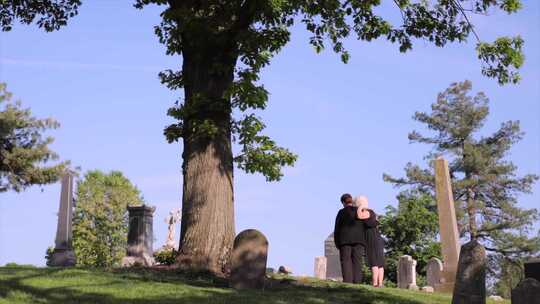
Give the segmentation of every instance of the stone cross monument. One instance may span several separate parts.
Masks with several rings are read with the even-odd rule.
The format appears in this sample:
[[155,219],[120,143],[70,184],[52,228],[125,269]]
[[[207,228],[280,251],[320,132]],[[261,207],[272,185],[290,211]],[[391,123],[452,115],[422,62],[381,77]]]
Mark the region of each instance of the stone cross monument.
[[434,286],[436,292],[453,292],[455,281],[460,251],[459,236],[456,217],[450,176],[448,167],[448,163],[444,158],[440,157],[435,160],[435,173],[436,195],[439,220],[441,248],[443,259],[443,269],[441,273],[441,283]]
[[58,220],[56,237],[55,242],[55,247],[49,263],[50,266],[73,266],[76,264],[76,260],[72,246],[72,224],[74,200],[73,197],[73,176],[70,172],[66,172],[62,178],[61,187],[60,205],[58,215]]

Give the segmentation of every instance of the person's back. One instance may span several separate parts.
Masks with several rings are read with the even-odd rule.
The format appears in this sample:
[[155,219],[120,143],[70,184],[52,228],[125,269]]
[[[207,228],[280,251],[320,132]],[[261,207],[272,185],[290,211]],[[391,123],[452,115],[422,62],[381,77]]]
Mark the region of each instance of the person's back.
[[343,281],[349,283],[360,283],[362,279],[363,256],[365,251],[365,233],[363,220],[358,219],[357,212],[359,208],[352,206],[352,197],[349,193],[341,196],[341,201],[344,207],[339,211],[336,217],[334,233],[334,241],[337,248],[339,249]]
[[336,217],[336,220],[334,232],[334,240],[335,244],[338,248],[343,245],[361,244],[365,246],[365,236],[364,223],[357,218],[357,210],[358,208],[351,205],[347,205],[339,211]]

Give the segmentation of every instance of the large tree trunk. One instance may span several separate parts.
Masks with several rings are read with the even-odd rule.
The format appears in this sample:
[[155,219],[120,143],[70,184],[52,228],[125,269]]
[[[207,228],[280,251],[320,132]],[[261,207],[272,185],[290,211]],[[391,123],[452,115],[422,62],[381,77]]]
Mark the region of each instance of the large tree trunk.
[[[226,273],[235,234],[233,194],[233,159],[231,145],[231,108],[230,99],[225,97],[225,93],[234,80],[234,70],[236,59],[232,52],[225,52],[227,46],[208,45],[209,37],[204,41],[191,41],[184,36],[183,71],[185,98],[185,106],[197,108],[193,115],[184,118],[183,187],[181,237],[177,261],[179,266],[221,273]],[[202,120],[209,120],[219,129],[218,133],[209,137],[193,132],[193,128]]]

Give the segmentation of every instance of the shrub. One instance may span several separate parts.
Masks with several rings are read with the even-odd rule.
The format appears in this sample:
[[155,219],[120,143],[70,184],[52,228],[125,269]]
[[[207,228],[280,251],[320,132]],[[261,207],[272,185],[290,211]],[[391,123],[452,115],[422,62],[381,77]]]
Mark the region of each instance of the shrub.
[[48,266],[52,266],[50,265],[51,261],[52,255],[54,251],[54,248],[51,246],[49,246],[46,251],[45,259],[46,261],[46,265]]
[[164,250],[157,252],[154,253],[154,257],[156,261],[157,262],[164,265],[172,265],[175,263],[178,252],[176,250],[172,249],[173,250]]
[[127,210],[128,204],[132,206],[139,206],[144,203],[140,192],[120,171],[113,171],[106,173],[96,170],[86,172],[83,179],[78,182],[76,194],[77,203],[73,220],[73,246],[78,266],[93,267],[102,267],[106,268],[119,265],[126,252],[128,228],[128,215]]
[[29,264],[18,264],[14,262],[9,262],[5,264],[4,267],[15,268],[27,268],[32,267],[30,268],[35,268],[36,266]]

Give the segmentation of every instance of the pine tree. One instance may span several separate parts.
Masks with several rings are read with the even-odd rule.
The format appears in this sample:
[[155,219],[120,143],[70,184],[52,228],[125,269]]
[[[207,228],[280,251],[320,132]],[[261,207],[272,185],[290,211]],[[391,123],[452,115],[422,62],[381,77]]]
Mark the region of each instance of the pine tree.
[[33,117],[30,110],[22,108],[20,101],[12,101],[12,93],[8,92],[5,83],[0,83],[0,193],[10,190],[20,192],[33,185],[42,185],[56,182],[61,176],[69,164],[68,162],[63,162],[50,166],[45,166],[47,162],[58,160],[58,155],[48,147],[53,141],[53,137],[44,137],[43,133],[51,129],[59,128],[59,123],[52,118],[40,119]]
[[73,223],[73,245],[78,265],[97,267],[109,267],[117,265],[126,252],[128,227],[127,206],[141,205],[143,201],[140,192],[121,172],[113,171],[108,174],[95,170],[85,174],[84,179],[78,182],[76,194],[76,205]]
[[511,290],[515,288],[524,277],[524,267],[522,258],[509,259],[501,255],[491,255],[488,262],[491,277],[496,278],[491,287],[491,292],[496,295],[506,298],[511,298]]
[[[516,172],[517,168],[507,157],[512,146],[524,136],[517,121],[505,121],[496,132],[488,136],[478,136],[489,114],[488,98],[482,93],[478,93],[474,96],[469,95],[472,88],[470,80],[460,83],[455,83],[438,95],[437,101],[432,105],[432,113],[416,112],[414,118],[436,134],[432,136],[425,136],[416,131],[409,134],[410,142],[427,144],[433,147],[433,151],[425,157],[430,161],[440,154],[449,158],[453,192],[461,234],[472,240],[479,240],[490,253],[503,255],[508,258],[515,258],[536,252],[540,249],[540,238],[528,236],[532,225],[538,218],[537,209],[526,209],[518,207],[518,195],[529,193],[538,176],[533,174],[518,176]],[[405,167],[406,178],[394,178],[385,174],[384,179],[398,186],[407,186],[422,191],[433,194],[434,190],[433,161],[427,169],[410,163]]]

